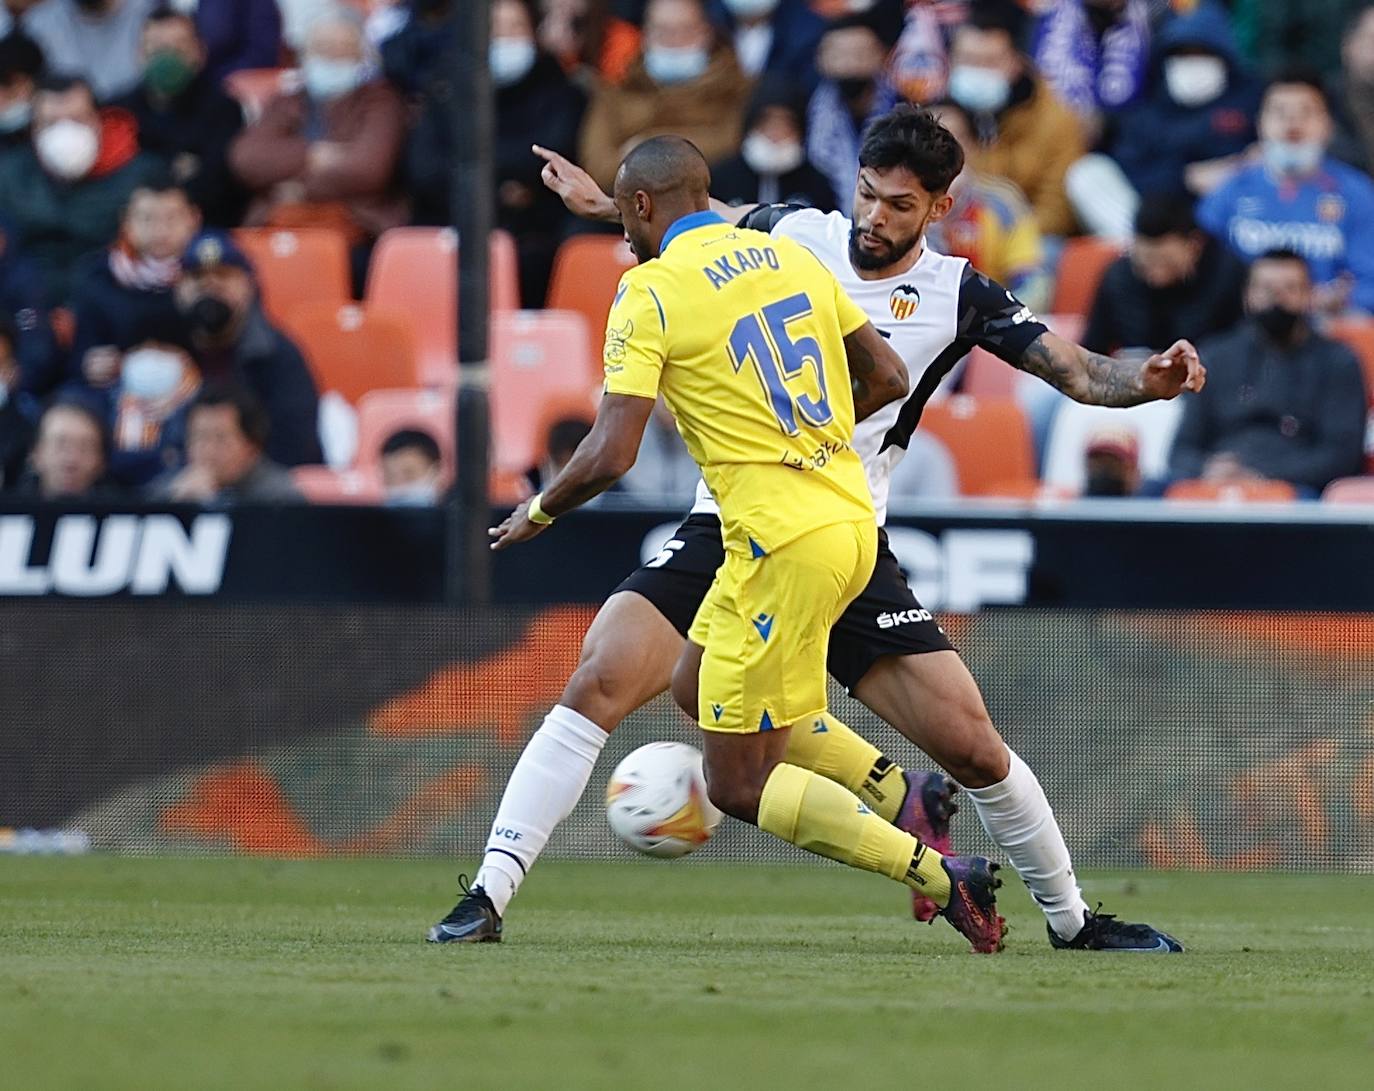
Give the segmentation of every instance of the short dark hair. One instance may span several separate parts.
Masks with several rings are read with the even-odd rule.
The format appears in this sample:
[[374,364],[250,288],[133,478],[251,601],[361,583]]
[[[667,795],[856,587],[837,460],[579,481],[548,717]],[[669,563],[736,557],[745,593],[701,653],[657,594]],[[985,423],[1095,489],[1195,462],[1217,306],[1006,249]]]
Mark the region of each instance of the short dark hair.
[[434,437],[424,430],[412,428],[404,428],[393,433],[383,442],[380,453],[382,457],[408,450],[415,450],[431,462],[437,464],[441,462],[442,458],[440,447]]
[[249,441],[259,448],[265,447],[270,430],[270,420],[263,404],[254,392],[240,384],[229,382],[214,382],[203,387],[192,402],[188,411],[188,421],[199,409],[230,407],[234,408],[240,429]]
[[547,447],[549,455],[559,451],[573,452],[592,430],[592,426],[586,420],[574,417],[558,419],[549,429]]
[[45,65],[45,60],[42,50],[34,41],[21,31],[13,30],[0,40],[0,85],[10,85],[16,78],[25,77],[37,81],[43,72]]
[[1020,48],[1022,34],[1026,24],[1025,12],[1009,0],[976,0],[970,7],[969,17],[963,25],[982,32],[997,31],[1005,32],[1010,39],[1013,47]]
[[1135,217],[1134,230],[1137,236],[1149,239],[1157,239],[1169,235],[1190,235],[1198,229],[1191,199],[1167,194],[1147,194],[1142,198]]
[[851,13],[837,18],[828,22],[824,30],[825,34],[835,31],[840,31],[857,28],[867,30],[874,34],[885,49],[890,50],[895,46],[900,37],[903,26],[904,15],[900,5],[878,3],[867,11]]
[[859,153],[860,166],[881,170],[903,167],[910,171],[931,194],[943,193],[964,168],[964,154],[958,142],[929,109],[901,104],[873,122],[864,134]]
[[1261,262],[1269,262],[1292,263],[1301,266],[1309,281],[1311,280],[1310,266],[1306,258],[1296,251],[1288,248],[1273,248],[1259,254],[1251,263],[1251,269]]
[[110,428],[106,417],[93,401],[76,393],[61,393],[53,397],[44,408],[38,425],[41,432],[43,420],[56,411],[71,411],[84,416],[96,429],[99,436],[103,457],[108,462],[112,449],[112,437]]
[[1270,93],[1276,88],[1282,86],[1298,86],[1310,88],[1319,96],[1328,114],[1332,113],[1332,103],[1324,81],[1320,73],[1314,69],[1306,66],[1291,66],[1280,71],[1267,82],[1262,101],[1267,99]]

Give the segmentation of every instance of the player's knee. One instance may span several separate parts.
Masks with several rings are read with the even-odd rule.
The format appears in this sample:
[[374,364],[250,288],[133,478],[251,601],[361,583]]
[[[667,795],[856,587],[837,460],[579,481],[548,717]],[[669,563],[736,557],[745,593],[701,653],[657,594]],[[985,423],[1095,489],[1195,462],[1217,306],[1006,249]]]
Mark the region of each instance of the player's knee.
[[751,779],[732,772],[712,770],[709,766],[706,770],[708,796],[713,804],[725,814],[753,825],[757,825],[759,808],[762,792],[762,785],[752,783]]
[[636,682],[629,672],[606,656],[593,653],[585,658],[566,684],[561,703],[575,710],[609,732],[635,709],[638,695]]
[[958,742],[946,756],[946,767],[958,782],[966,788],[983,788],[999,783],[1006,778],[1010,771],[1008,750],[984,709],[979,708],[962,712],[963,725],[957,734]]

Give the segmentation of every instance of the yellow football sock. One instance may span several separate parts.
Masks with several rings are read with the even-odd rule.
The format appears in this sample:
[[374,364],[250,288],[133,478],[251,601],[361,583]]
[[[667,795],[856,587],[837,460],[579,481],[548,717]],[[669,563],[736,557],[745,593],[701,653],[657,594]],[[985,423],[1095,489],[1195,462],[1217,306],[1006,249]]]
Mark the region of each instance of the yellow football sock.
[[854,867],[883,874],[925,894],[941,906],[948,904],[951,887],[939,853],[885,821],[838,784],[799,766],[783,763],[776,766],[764,786],[759,809],[760,828],[806,850]]
[[784,761],[815,772],[843,786],[861,799],[884,820],[894,823],[905,799],[907,787],[902,768],[846,725],[827,712],[792,727]]

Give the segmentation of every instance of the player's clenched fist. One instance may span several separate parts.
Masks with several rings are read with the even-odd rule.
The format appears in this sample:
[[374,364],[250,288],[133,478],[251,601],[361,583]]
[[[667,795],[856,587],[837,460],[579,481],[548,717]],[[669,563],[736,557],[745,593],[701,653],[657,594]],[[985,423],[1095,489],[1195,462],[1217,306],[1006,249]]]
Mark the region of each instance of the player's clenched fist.
[[1206,381],[1206,371],[1194,346],[1189,341],[1180,339],[1162,353],[1152,355],[1142,363],[1141,383],[1142,389],[1152,399],[1168,400],[1185,391],[1197,393],[1202,390]]

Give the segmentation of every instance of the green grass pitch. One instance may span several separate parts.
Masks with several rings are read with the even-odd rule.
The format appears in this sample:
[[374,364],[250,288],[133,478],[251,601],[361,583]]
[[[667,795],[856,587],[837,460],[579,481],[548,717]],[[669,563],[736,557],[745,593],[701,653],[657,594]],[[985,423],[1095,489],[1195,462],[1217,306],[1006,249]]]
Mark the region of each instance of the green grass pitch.
[[1013,931],[1004,955],[973,957],[943,921],[927,927],[903,917],[904,892],[881,880],[829,866],[760,868],[705,864],[541,863],[512,910],[504,945],[431,947],[420,937],[453,901],[453,868],[440,861],[361,860],[0,858],[0,1088],[692,1088],[1138,1088],[1374,1088],[1374,924],[1369,877],[1155,873],[1090,875],[1084,886],[1110,910],[1167,927],[1190,947],[1185,956],[1107,956],[1052,952],[1039,915],[1013,879],[1002,892]]

